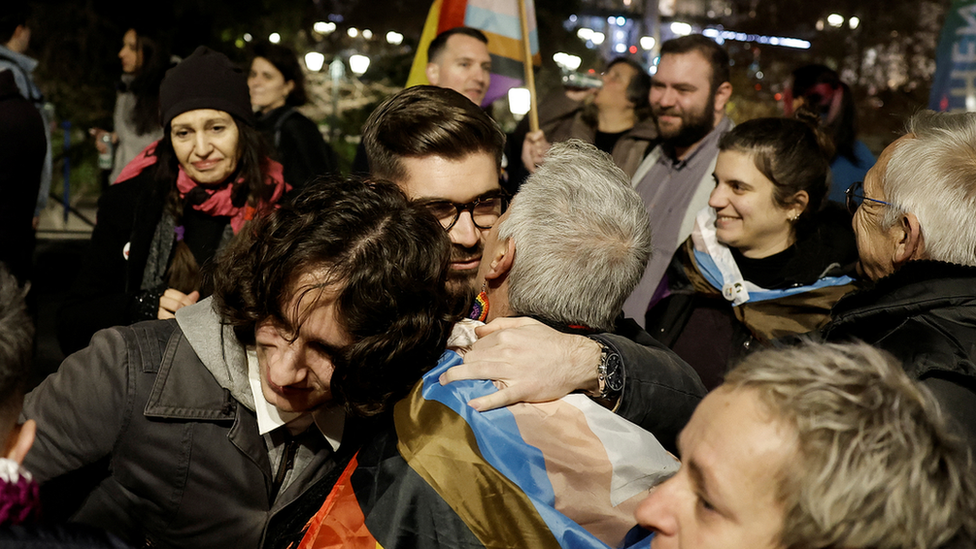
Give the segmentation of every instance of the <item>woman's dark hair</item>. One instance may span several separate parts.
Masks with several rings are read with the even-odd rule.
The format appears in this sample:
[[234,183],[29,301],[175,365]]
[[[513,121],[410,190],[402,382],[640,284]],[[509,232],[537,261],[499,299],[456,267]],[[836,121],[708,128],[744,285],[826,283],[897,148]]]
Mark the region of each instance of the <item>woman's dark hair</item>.
[[[238,130],[238,154],[237,170],[229,177],[233,181],[232,203],[239,208],[247,204],[254,206],[261,200],[267,201],[274,190],[266,181],[270,148],[262,134],[252,126],[232,115]],[[184,205],[176,185],[179,168],[179,162],[172,145],[171,128],[168,124],[156,148],[157,164],[155,179],[159,188],[167,189],[166,210],[181,224]],[[175,247],[168,274],[169,286],[184,293],[200,290],[203,282],[200,273],[200,266],[185,242],[180,240]]]
[[131,117],[138,135],[144,135],[158,129],[160,125],[159,98],[159,88],[166,71],[171,65],[169,50],[163,45],[162,41],[152,37],[141,29],[132,27],[137,37],[137,48],[142,54],[142,65],[136,72],[135,77],[128,87],[135,97],[136,101]]
[[[296,335],[304,318],[298,318],[297,310],[285,310],[289,303],[317,295],[316,290],[326,288],[339,291],[335,299],[338,322],[354,342],[333,356],[334,371],[331,380],[334,401],[345,405],[348,410],[359,415],[375,415],[406,394],[423,373],[435,365],[456,319],[458,301],[447,287],[451,246],[445,231],[423,206],[413,205],[393,183],[358,179],[320,178],[310,183],[293,200],[249,224],[219,257],[213,276],[215,306],[223,322],[233,327],[240,342],[253,345],[256,325],[268,320]],[[297,287],[298,279],[309,274],[317,276],[317,283],[309,287]]]
[[740,152],[752,156],[755,166],[774,186],[773,198],[779,206],[785,208],[789,207],[795,194],[804,190],[808,196],[808,202],[796,225],[797,232],[801,232],[820,209],[828,192],[829,160],[834,152],[829,138],[818,127],[818,118],[807,111],[797,112],[798,119],[780,118],[759,118],[737,125],[720,139],[719,150]]
[[294,50],[286,46],[267,42],[260,42],[254,48],[254,57],[261,57],[271,63],[283,76],[285,82],[292,81],[294,85],[292,90],[286,98],[286,104],[295,107],[303,105],[308,102],[305,86],[305,79],[303,71]]
[[804,98],[804,106],[820,116],[823,126],[833,141],[836,154],[847,158],[856,164],[858,162],[854,150],[857,132],[856,110],[851,90],[840,78],[836,71],[822,65],[807,65],[793,71],[791,93],[793,98]]

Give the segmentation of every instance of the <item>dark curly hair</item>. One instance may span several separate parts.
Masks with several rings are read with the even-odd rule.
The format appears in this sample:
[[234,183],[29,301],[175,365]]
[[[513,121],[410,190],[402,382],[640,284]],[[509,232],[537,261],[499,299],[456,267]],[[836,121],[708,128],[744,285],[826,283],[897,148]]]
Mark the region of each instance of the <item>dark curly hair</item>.
[[[298,333],[299,328],[284,309],[299,290],[303,294],[319,288],[341,286],[335,301],[338,321],[354,342],[333,356],[334,371],[331,382],[334,399],[352,413],[366,416],[380,413],[405,394],[424,372],[434,366],[443,350],[460,308],[457,299],[446,289],[451,245],[444,229],[422,206],[413,205],[393,183],[358,179],[321,178],[312,182],[287,204],[248,225],[219,257],[213,276],[215,306],[226,324],[232,325],[239,340],[246,345],[253,344],[256,324],[269,319]],[[323,272],[322,282],[312,288],[295,288],[299,276]]]

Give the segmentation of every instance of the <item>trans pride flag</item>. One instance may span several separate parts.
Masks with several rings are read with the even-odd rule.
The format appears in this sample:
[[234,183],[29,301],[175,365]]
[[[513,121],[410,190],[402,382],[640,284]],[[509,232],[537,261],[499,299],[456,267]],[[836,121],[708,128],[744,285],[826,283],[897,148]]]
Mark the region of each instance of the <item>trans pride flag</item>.
[[376,549],[400,547],[432,548],[480,548],[605,549],[609,547],[648,547],[648,532],[635,527],[634,510],[652,487],[678,470],[678,462],[664,450],[652,435],[578,394],[549,403],[520,404],[480,414],[467,405],[468,400],[496,390],[489,381],[463,381],[440,386],[438,376],[462,360],[454,351],[446,351],[438,365],[394,409],[393,425],[359,450],[340,475],[318,512],[307,522],[300,549],[333,548]]
[[[427,62],[427,50],[430,43],[440,32],[459,26],[467,26],[481,30],[488,38],[488,47],[492,60],[491,82],[484,101],[484,107],[507,93],[510,88],[521,86],[524,81],[524,58],[519,13],[518,0],[434,0],[427,18],[407,82],[406,87],[428,84],[425,73]],[[525,0],[533,64],[537,66],[541,65],[536,26],[536,19],[533,0]]]

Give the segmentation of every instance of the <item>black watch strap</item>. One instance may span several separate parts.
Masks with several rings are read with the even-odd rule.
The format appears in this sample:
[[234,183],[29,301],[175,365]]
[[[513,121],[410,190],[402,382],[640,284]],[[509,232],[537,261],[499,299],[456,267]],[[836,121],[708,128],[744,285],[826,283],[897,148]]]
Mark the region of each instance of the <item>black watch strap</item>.
[[597,373],[601,390],[600,399],[617,399],[622,392],[624,379],[622,362],[619,354],[610,346],[598,339],[593,339],[601,347],[601,353],[600,362],[597,368]]

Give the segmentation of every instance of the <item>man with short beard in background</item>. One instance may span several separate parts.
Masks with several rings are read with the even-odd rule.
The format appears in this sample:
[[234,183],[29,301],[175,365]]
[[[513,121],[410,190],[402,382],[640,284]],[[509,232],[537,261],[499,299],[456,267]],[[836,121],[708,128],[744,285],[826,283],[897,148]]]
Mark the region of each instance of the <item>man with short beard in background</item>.
[[632,183],[644,201],[650,217],[653,237],[653,252],[640,284],[624,304],[624,313],[645,326],[645,314],[675,250],[691,233],[697,212],[706,206],[714,183],[712,175],[717,157],[719,138],[732,127],[732,122],[724,113],[732,92],[729,80],[729,58],[724,49],[712,40],[702,35],[691,35],[670,40],[662,44],[660,62],[653,78],[649,96],[652,112],[662,143],[647,156],[635,172]]

